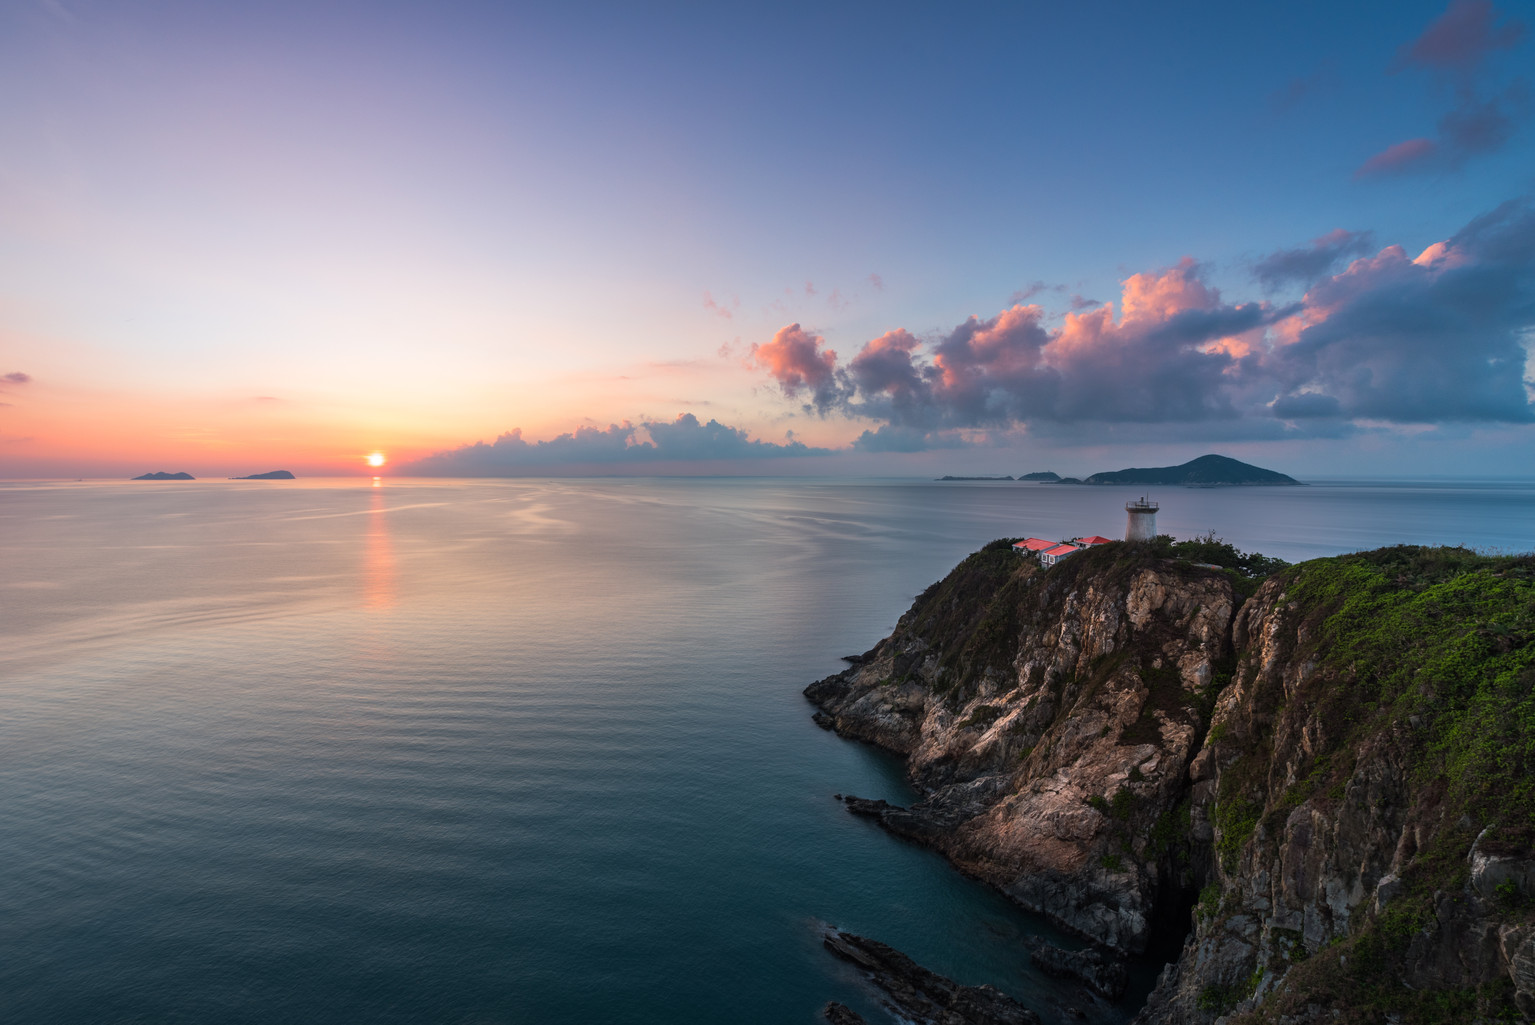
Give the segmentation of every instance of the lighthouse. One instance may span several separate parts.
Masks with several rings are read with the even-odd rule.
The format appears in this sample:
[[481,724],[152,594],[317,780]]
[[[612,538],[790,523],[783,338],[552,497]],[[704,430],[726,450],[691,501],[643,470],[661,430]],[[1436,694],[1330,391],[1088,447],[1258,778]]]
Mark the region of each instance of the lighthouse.
[[1144,497],[1126,503],[1127,518],[1126,541],[1141,541],[1150,540],[1157,535],[1156,524],[1156,514],[1159,507],[1158,503]]

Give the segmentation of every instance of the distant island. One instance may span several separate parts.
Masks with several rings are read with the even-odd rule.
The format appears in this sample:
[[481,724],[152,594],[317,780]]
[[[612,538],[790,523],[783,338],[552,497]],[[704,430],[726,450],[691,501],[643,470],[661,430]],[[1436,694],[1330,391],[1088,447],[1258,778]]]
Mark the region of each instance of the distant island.
[[254,474],[247,476],[229,478],[235,480],[287,480],[296,479],[294,474],[290,471],[284,470],[274,470],[269,472]]
[[1118,471],[1095,473],[1082,482],[1091,485],[1126,485],[1203,486],[1244,485],[1301,485],[1299,481],[1285,474],[1251,465],[1229,457],[1209,454],[1177,466],[1146,468],[1130,468]]
[[141,481],[153,480],[157,481],[178,480],[196,480],[191,474],[184,472],[171,473],[163,471],[147,473],[131,479]]
[[1208,454],[1177,466],[1127,469],[1095,473],[1083,480],[1075,477],[1063,477],[1052,471],[1033,471],[1016,476],[969,476],[947,475],[937,479],[941,481],[1011,481],[1068,485],[1144,485],[1197,487],[1275,485],[1303,486],[1301,482],[1285,474],[1248,464],[1226,456]]

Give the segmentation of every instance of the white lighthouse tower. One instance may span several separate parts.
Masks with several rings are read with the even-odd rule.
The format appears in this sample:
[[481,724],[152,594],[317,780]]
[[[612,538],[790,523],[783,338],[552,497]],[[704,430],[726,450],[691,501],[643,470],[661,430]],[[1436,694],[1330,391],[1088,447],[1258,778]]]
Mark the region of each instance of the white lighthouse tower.
[[1127,518],[1126,541],[1141,541],[1150,540],[1157,535],[1156,524],[1156,514],[1159,508],[1158,503],[1144,497],[1126,503]]

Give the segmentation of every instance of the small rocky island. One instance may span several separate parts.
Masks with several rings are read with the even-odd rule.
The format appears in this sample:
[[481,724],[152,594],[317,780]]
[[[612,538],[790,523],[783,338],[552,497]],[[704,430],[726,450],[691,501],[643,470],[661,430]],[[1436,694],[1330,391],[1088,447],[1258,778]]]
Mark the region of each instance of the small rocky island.
[[172,472],[159,471],[144,474],[130,479],[137,481],[185,481],[196,480],[191,474],[184,472]]
[[235,480],[289,480],[296,479],[294,474],[290,471],[286,470],[274,470],[269,472],[253,474],[248,476],[229,478]]
[[[845,807],[924,847],[1091,944],[1081,952],[1035,944],[1029,955],[1040,970],[1078,980],[1083,1008],[1122,992],[1126,962],[1166,964],[1134,1025],[1530,1022],[1535,1005],[1535,556],[1493,557],[1458,548],[1396,547],[1285,566],[1211,539],[1180,543],[1168,538],[1101,544],[1046,569],[1001,540],[972,555],[918,598],[888,638],[805,691],[822,726],[903,756],[920,799],[910,807],[846,796]],[[888,1009],[904,1020],[956,1025],[1030,1021],[1017,1004],[937,976],[877,941],[832,932],[827,949],[860,966]],[[858,1014],[835,1003],[824,1014],[833,1023],[857,1023]],[[1047,1020],[1071,1018],[1070,1008],[1037,1008]]]

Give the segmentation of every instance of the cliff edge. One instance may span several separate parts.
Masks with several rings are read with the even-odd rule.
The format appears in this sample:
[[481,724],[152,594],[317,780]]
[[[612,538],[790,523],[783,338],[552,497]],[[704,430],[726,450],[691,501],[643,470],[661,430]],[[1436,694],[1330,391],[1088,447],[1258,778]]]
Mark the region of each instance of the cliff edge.
[[1078,935],[1125,955],[1149,954],[1169,961],[1138,1023],[1530,1020],[1535,1013],[1535,626],[1535,558],[1488,558],[1460,549],[1395,548],[1303,563],[1256,582],[1242,572],[1264,561],[1230,559],[1231,569],[1187,561],[1161,538],[1157,544],[1105,544],[1044,569],[996,541],[921,595],[890,635],[848,670],[807,687],[820,724],[903,755],[922,800],[909,809],[850,798],[849,809],[945,854],[954,864]]

